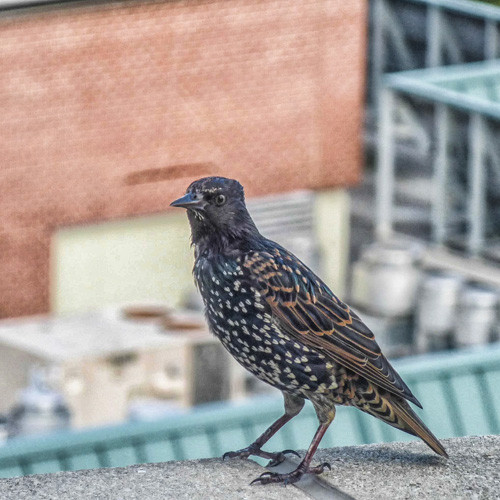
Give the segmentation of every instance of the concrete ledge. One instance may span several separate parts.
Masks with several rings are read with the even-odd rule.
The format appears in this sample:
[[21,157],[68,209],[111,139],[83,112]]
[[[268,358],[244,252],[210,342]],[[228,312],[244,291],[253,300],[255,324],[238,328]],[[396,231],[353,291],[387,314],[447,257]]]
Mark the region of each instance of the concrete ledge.
[[398,443],[320,450],[316,456],[316,460],[329,461],[333,470],[323,476],[327,481],[358,500],[390,499],[394,500],[413,499],[446,500],[467,499],[500,499],[500,436],[484,436],[449,439],[442,441],[450,457],[446,460],[434,454],[427,446],[420,442]]
[[[316,457],[317,461],[330,461],[333,470],[322,475],[322,480],[307,478],[296,487],[284,487],[280,485],[249,486],[249,482],[265,470],[251,461],[211,459],[81,471],[29,476],[0,480],[0,498],[7,500],[68,498],[67,499],[189,499],[291,499],[317,498],[394,499],[450,499],[471,498],[500,499],[500,435],[443,440],[451,458],[447,461],[436,456],[421,443],[396,443],[320,450]],[[294,467],[290,461],[280,467]]]

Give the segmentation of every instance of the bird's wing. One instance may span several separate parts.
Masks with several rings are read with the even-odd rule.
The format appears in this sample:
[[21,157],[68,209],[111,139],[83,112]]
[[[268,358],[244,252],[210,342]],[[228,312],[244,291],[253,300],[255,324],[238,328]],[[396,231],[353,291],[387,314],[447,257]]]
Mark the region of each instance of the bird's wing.
[[251,252],[245,256],[244,266],[271,308],[274,317],[284,329],[298,341],[321,351],[343,366],[364,377],[371,382],[393,394],[403,397],[421,407],[420,403],[382,353],[372,333],[355,313],[331,292],[329,288],[306,266],[292,254],[280,247],[275,247],[267,251]]

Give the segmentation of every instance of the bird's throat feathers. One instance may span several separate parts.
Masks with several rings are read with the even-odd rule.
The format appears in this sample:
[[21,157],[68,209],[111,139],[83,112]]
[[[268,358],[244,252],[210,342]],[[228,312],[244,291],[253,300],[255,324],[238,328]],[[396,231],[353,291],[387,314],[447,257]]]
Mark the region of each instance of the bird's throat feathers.
[[236,250],[248,250],[253,248],[252,242],[262,238],[248,212],[234,214],[238,219],[237,224],[232,219],[231,224],[226,224],[222,221],[212,221],[202,213],[193,211],[188,211],[188,217],[191,228],[191,242],[195,249],[195,257],[202,256],[208,257],[214,255],[227,253]]

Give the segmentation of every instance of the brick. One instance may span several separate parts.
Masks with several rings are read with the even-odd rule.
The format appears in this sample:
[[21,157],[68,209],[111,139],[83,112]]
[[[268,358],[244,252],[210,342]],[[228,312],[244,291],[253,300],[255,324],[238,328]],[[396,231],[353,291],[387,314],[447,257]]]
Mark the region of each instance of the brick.
[[81,4],[32,9],[0,14],[0,146],[2,155],[0,213],[0,274],[0,317],[48,311],[50,234],[58,227],[169,210],[168,205],[196,176],[217,174],[238,178],[245,186],[249,196],[301,188],[317,189],[355,184],[359,176],[361,155],[360,138],[363,91],[366,1],[362,0],[213,0],[183,1],[140,1]]

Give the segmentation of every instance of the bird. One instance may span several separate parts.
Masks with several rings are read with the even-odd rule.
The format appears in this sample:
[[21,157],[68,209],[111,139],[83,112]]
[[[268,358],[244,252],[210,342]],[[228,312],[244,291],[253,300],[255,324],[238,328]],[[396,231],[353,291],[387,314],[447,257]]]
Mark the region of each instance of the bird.
[[243,185],[236,180],[223,177],[205,177],[191,183],[182,197],[172,202],[170,206],[186,208],[195,260],[193,270],[195,283],[202,297],[208,327],[237,362],[261,380],[280,390],[284,398],[284,414],[250,445],[240,450],[225,453],[223,458],[258,456],[270,460],[270,466],[280,464],[292,450],[273,453],[262,450],[263,445],[281,428],[301,411],[306,399],[311,402],[317,415],[319,426],[305,455],[295,469],[287,473],[265,472],[250,484],[295,483],[306,473],[321,474],[326,468],[332,469],[327,462],[312,467],[311,462],[321,440],[335,416],[337,405],[352,406],[379,419],[396,428],[419,437],[437,454],[448,458],[445,449],[410,406],[410,402],[421,408],[421,404],[383,354],[372,332],[352,309],[333,293],[330,289],[310,268],[284,247],[260,234],[246,207]]

